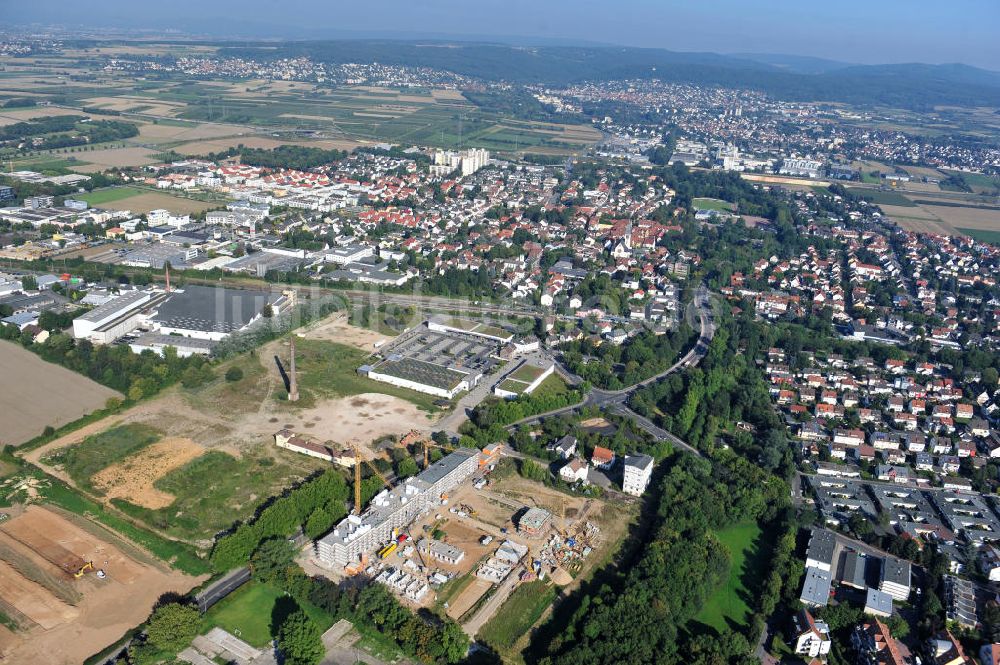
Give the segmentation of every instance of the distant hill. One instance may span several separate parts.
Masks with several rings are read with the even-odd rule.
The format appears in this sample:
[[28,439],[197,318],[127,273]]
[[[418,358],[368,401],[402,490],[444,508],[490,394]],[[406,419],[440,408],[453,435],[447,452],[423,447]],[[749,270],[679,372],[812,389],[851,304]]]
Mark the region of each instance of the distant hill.
[[821,74],[840,69],[851,67],[853,63],[831,60],[817,57],[782,54],[739,53],[730,55],[734,57],[766,64],[788,72],[800,74]]
[[336,63],[376,61],[394,65],[426,66],[478,78],[524,84],[566,85],[583,81],[634,78],[654,78],[672,82],[754,88],[784,99],[886,105],[923,110],[938,105],[979,106],[1000,106],[1000,73],[959,65],[902,64],[898,65],[845,65],[816,58],[767,55],[740,56],[622,47],[588,46],[514,46],[505,44],[444,41],[330,40],[325,41],[230,43],[221,49],[221,54],[262,59],[308,56],[321,61]]

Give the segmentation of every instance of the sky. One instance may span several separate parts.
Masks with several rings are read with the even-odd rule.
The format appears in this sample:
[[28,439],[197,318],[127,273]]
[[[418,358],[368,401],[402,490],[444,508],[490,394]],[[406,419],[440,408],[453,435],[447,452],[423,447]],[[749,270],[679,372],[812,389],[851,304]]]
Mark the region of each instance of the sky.
[[167,3],[131,0],[0,0],[5,20],[13,24],[35,23],[181,31],[232,37],[309,38],[387,37],[406,38],[524,39],[535,42],[607,44],[724,53],[776,53],[812,56],[865,64],[909,62],[944,63],[958,62],[1000,71],[1000,0],[839,0],[830,3],[805,0],[511,0],[377,0],[366,2],[335,0],[171,0]]

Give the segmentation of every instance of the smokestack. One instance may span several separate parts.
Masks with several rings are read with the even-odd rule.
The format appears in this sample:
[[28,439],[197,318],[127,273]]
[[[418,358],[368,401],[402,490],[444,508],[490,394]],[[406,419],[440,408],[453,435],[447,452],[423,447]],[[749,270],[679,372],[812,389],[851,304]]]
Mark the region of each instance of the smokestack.
[[290,369],[289,388],[288,401],[293,402],[298,401],[299,397],[297,385],[295,349],[294,332],[290,340]]
[[170,283],[170,267],[169,263],[166,263],[165,266],[166,284],[165,289],[168,294],[171,290]]

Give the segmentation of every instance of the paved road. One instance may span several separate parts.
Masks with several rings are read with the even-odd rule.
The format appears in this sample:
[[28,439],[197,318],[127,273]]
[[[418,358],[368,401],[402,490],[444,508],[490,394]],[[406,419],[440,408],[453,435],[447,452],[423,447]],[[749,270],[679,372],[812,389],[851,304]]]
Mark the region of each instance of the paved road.
[[245,567],[232,570],[221,578],[207,587],[201,592],[194,597],[201,612],[204,612],[250,579],[251,575],[250,569]]
[[[469,413],[481,402],[491,394],[493,387],[522,365],[520,360],[504,365],[488,376],[481,379],[479,384],[472,390],[463,395],[457,402],[454,409],[439,421],[436,428],[445,431],[450,437],[458,437],[458,427],[467,419]],[[524,361],[546,361],[551,360],[544,352],[535,352],[525,356]]]
[[[629,397],[640,389],[657,382],[678,371],[697,365],[707,352],[708,347],[715,334],[714,318],[711,311],[710,294],[703,283],[696,291],[693,304],[697,308],[700,324],[699,337],[694,347],[670,367],[659,373],[630,386],[617,390],[609,390],[593,388],[580,403],[528,417],[511,424],[509,429],[525,424],[536,423],[549,417],[572,412],[585,407],[592,406],[602,408],[622,409],[646,430],[661,438],[669,438],[653,432],[651,428],[667,434],[647,420],[643,419],[626,406]],[[579,383],[581,379],[559,364],[561,375],[570,379],[572,383]]]

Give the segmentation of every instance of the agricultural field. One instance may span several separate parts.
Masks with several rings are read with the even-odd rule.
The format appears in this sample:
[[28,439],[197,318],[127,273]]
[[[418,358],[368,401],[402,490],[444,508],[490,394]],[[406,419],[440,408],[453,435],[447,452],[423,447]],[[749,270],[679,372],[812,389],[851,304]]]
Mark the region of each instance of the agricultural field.
[[[71,49],[61,56],[42,60],[19,59],[17,73],[0,80],[0,94],[45,98],[57,94],[66,107],[36,107],[52,109],[49,113],[66,113],[89,109],[121,114],[117,116],[140,124],[140,135],[128,141],[120,155],[99,155],[90,169],[149,158],[138,152],[152,145],[190,155],[221,150],[239,144],[267,146],[275,133],[287,133],[280,143],[303,141],[302,131],[314,133],[307,143],[323,147],[349,148],[361,143],[386,141],[404,144],[422,144],[450,148],[480,147],[496,151],[562,155],[577,154],[602,139],[600,131],[590,126],[527,121],[502,116],[474,104],[457,90],[394,89],[360,86],[327,87],[305,82],[205,80],[140,80],[126,74],[95,71],[80,66]],[[129,47],[129,54],[186,51],[186,46],[148,44]],[[53,67],[90,77],[69,85],[51,73]],[[95,53],[106,55],[126,46],[84,50],[83,63]],[[191,50],[192,54],[212,51],[211,46]]]
[[708,599],[694,621],[722,631],[731,623],[745,626],[751,613],[749,602],[754,586],[761,578],[761,572],[766,569],[766,554],[760,527],[754,521],[729,526],[717,532],[716,536],[730,553],[730,568],[728,580]]
[[[0,659],[10,662],[27,662],[57,665],[80,662],[112,643],[145,618],[159,596],[168,591],[183,593],[196,586],[198,578],[171,571],[113,534],[75,516],[55,509],[31,505],[10,513],[11,517],[0,524],[0,606],[8,620],[0,632]],[[74,575],[89,562],[93,562],[78,576]],[[105,571],[103,579],[97,577],[97,570]]]
[[57,428],[103,407],[109,398],[122,396],[118,393],[74,372],[43,360],[33,353],[11,342],[0,341],[0,397],[0,443],[16,445],[23,443],[42,433],[46,426]]
[[984,230],[965,228],[958,228],[958,230],[964,234],[982,242],[998,245],[1000,245],[1000,229],[996,230]]

